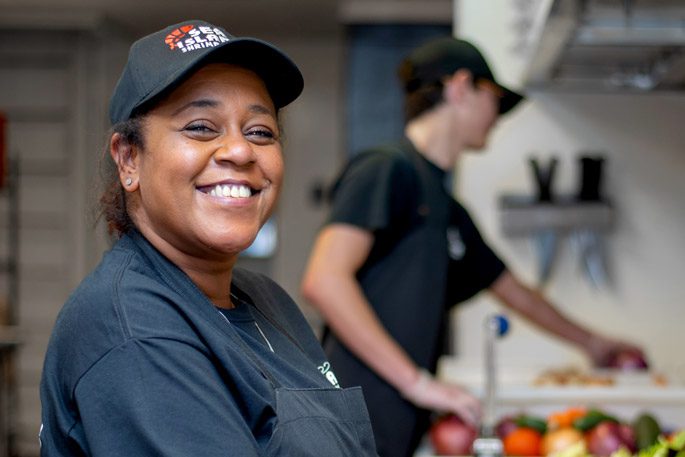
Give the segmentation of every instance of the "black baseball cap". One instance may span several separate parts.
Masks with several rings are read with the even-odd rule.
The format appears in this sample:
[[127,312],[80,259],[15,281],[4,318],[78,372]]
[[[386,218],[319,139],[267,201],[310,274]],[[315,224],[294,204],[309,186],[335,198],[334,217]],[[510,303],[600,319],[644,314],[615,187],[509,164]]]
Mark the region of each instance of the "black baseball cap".
[[262,78],[277,109],[283,107],[297,98],[303,90],[303,78],[298,68],[288,56],[273,45],[255,38],[233,36],[224,29],[201,20],[188,20],[168,27],[137,40],[130,48],[127,62],[111,98],[109,110],[110,120],[113,125],[128,119],[140,108],[163,93],[176,87],[197,69],[208,62],[222,62],[240,65],[253,71]]
[[410,93],[422,87],[440,83],[443,77],[451,74],[460,69],[470,70],[474,80],[485,79],[490,81],[503,90],[503,94],[500,100],[500,114],[504,114],[512,109],[523,99],[522,95],[503,86],[497,82],[485,59],[478,49],[468,41],[451,37],[444,37],[429,41],[415,49],[403,60],[398,69],[398,73],[406,93]]

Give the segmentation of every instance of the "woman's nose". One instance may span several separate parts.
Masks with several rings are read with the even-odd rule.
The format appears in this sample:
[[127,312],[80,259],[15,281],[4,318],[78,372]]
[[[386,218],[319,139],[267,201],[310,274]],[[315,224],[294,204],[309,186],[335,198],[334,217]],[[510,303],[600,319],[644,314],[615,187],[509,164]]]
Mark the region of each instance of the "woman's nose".
[[256,156],[251,143],[242,135],[233,135],[231,136],[227,136],[214,155],[214,159],[218,162],[230,162],[238,166],[245,166],[256,161]]

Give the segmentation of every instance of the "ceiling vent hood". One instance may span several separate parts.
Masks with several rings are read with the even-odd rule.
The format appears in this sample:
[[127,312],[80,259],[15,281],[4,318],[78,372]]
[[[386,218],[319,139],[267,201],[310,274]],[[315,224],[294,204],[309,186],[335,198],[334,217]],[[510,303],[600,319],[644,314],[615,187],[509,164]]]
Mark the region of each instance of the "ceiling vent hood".
[[534,49],[531,60],[524,77],[525,85],[530,88],[545,88],[608,91],[685,91],[685,0],[551,0],[540,11],[531,29],[529,45]]

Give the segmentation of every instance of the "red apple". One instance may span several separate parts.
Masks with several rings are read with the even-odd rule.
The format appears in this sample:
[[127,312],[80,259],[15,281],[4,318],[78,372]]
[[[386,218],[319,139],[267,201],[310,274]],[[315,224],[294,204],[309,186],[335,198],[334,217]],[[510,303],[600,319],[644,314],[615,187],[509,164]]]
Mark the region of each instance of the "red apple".
[[431,427],[429,434],[434,450],[437,455],[457,455],[462,456],[471,454],[473,442],[477,436],[477,432],[475,428],[465,423],[457,415],[447,415],[438,419]]

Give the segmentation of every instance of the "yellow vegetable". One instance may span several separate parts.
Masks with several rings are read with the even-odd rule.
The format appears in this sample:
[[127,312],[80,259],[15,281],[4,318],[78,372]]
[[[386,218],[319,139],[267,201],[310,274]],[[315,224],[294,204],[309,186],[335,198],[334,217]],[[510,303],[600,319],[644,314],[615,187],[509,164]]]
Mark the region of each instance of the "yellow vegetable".
[[590,457],[587,451],[584,441],[578,441],[562,450],[554,453],[548,454],[548,457]]
[[544,435],[541,445],[541,454],[547,456],[558,453],[580,442],[584,444],[584,438],[582,432],[570,427],[565,427],[550,431]]

